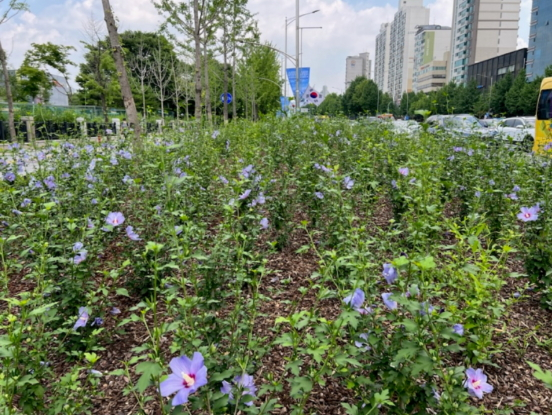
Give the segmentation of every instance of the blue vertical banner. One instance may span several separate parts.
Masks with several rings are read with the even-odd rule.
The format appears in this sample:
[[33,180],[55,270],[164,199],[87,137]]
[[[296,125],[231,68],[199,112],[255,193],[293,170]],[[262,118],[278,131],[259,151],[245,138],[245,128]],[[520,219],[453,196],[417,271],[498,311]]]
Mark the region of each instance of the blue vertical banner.
[[[300,96],[302,96],[307,89],[309,85],[310,77],[310,68],[306,67],[307,68],[299,68],[299,88]],[[287,74],[290,84],[293,95],[295,97],[296,68],[287,68]]]
[[280,98],[281,106],[282,111],[284,112],[288,111],[290,102],[288,97],[281,96]]

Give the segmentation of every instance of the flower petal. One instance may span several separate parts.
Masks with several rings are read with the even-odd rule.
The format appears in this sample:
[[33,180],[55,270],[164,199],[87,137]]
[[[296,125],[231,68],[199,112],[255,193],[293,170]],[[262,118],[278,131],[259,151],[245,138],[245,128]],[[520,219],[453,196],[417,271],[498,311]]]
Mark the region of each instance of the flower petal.
[[173,373],[164,381],[160,385],[160,390],[161,396],[165,397],[170,395],[178,391],[183,388],[183,381],[181,377]]
[[182,388],[175,396],[172,402],[172,406],[176,406],[184,404],[188,402],[188,395],[190,394],[191,390],[186,388]]
[[182,357],[177,357],[173,358],[169,364],[171,370],[181,378],[182,378],[182,373],[190,374],[191,372],[190,370],[192,362],[190,360],[187,356],[180,356]]

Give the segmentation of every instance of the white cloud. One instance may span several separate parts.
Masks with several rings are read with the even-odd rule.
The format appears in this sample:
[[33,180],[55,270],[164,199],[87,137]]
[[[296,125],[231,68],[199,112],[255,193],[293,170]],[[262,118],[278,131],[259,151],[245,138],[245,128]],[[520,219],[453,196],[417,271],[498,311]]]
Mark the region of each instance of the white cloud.
[[517,49],[527,48],[528,47],[528,43],[523,39],[519,37],[518,36],[517,43]]
[[[311,67],[311,83],[320,89],[326,84],[331,92],[337,92],[344,89],[345,75],[345,57],[368,51],[372,60],[374,59],[375,39],[382,23],[392,20],[396,9],[388,4],[360,9],[355,9],[349,4],[341,0],[303,0],[300,13],[306,13],[319,9],[318,13],[300,18],[300,26],[323,26],[322,30],[303,30],[303,66]],[[285,17],[295,17],[295,0],[250,0],[250,9],[256,13],[263,39],[272,42],[276,48],[283,50],[285,46]],[[288,53],[295,57],[295,22],[288,27]]]
[[[374,61],[375,40],[382,23],[392,21],[399,0],[301,0],[301,14],[320,9],[318,13],[301,18],[300,26],[323,26],[322,30],[303,30],[303,66],[311,66],[311,84],[319,88],[326,84],[332,93],[344,89],[346,57],[367,51]],[[27,12],[18,16],[2,27],[2,41],[10,56],[9,60],[12,67],[18,67],[21,63],[25,52],[33,42],[38,43],[49,42],[75,46],[77,50],[72,57],[77,62],[81,62],[84,49],[80,41],[84,39],[83,26],[92,13],[96,20],[103,20],[101,2],[97,0],[50,0],[51,4],[42,8],[40,13]],[[249,9],[256,14],[263,41],[271,41],[276,48],[284,50],[284,18],[295,16],[295,0],[249,0]],[[157,29],[162,20],[150,0],[111,0],[121,30],[134,30],[153,31]],[[431,9],[430,24],[451,25],[453,0],[424,0],[425,5]],[[525,45],[528,38],[530,11],[532,0],[521,0],[520,39],[517,46]],[[288,27],[288,54],[295,55],[295,23]],[[79,72],[75,67],[73,74]]]

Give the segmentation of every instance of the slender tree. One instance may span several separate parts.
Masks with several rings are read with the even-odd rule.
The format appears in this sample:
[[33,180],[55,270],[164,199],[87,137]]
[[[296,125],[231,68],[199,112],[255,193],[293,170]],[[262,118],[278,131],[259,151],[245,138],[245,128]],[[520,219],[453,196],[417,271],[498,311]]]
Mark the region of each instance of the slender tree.
[[102,0],[102,4],[104,12],[104,16],[108,31],[113,55],[116,65],[118,73],[119,82],[121,86],[121,91],[127,117],[131,125],[134,125],[135,139],[136,144],[141,145],[141,128],[127,73],[124,61],[123,53],[118,34],[115,19],[109,0]]
[[[10,139],[16,141],[15,121],[13,103],[13,97],[11,89],[10,78],[7,66],[7,55],[0,41],[0,62],[4,79],[8,109],[8,119]],[[0,26],[8,21],[21,11],[29,10],[26,0],[0,0]]]

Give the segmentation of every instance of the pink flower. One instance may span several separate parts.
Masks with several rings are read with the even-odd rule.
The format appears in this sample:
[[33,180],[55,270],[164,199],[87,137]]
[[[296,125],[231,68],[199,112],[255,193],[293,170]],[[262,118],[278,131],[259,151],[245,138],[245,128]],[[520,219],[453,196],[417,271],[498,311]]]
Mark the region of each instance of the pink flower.
[[122,224],[125,220],[124,215],[120,212],[113,212],[109,213],[106,219],[106,223],[113,226],[117,226]]
[[519,219],[525,222],[532,221],[536,221],[538,218],[538,213],[540,209],[538,205],[535,206],[529,208],[525,207],[521,207],[521,211],[522,212],[517,215],[518,219]]
[[470,396],[473,396],[482,399],[484,393],[491,393],[494,387],[487,383],[487,376],[483,374],[483,370],[481,369],[474,370],[473,368],[469,368],[466,371],[467,380],[464,383],[464,387],[466,387]]

